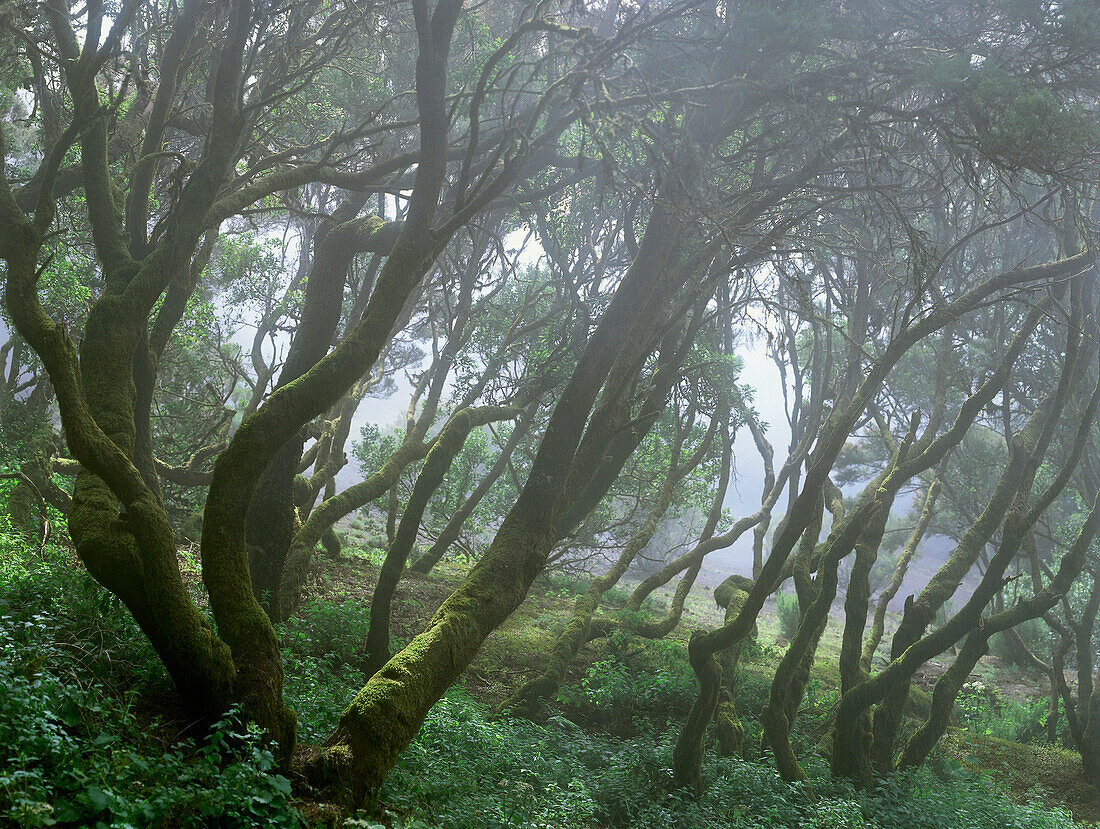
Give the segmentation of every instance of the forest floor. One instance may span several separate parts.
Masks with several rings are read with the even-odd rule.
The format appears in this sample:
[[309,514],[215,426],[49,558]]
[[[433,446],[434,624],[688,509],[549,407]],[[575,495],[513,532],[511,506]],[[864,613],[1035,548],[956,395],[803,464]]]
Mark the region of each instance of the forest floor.
[[[381,791],[376,810],[345,821],[280,773],[260,736],[229,716],[204,744],[180,737],[187,722],[174,714],[174,693],[126,610],[87,576],[68,547],[32,550],[0,531],[0,826],[275,827],[306,824],[378,829],[617,829],[621,827],[745,829],[1009,829],[1071,829],[1100,819],[1100,807],[1074,753],[1045,745],[1043,682],[989,658],[975,671],[975,684],[960,701],[955,725],[925,768],[893,777],[869,792],[831,778],[822,758],[838,698],[839,619],[826,629],[791,739],[811,782],[793,787],[779,779],[765,751],[756,713],[767,700],[774,671],[785,647],[773,602],[764,609],[755,646],[742,659],[735,695],[746,733],[745,759],[723,758],[708,744],[702,793],[697,799],[667,790],[671,749],[698,687],[685,655],[689,631],[721,624],[707,582],[691,593],[680,625],[664,640],[650,641],[623,630],[585,645],[559,692],[536,722],[493,715],[508,694],[537,672],[585,583],[556,576],[539,578],[523,606],[490,636],[461,679],[434,708]],[[301,743],[321,743],[363,681],[360,665],[380,553],[351,549],[339,560],[319,558],[300,612],[280,627],[287,696],[298,714]],[[436,573],[402,579],[394,604],[394,647],[400,647],[423,626],[465,573],[465,564],[447,561]],[[605,596],[606,618],[616,619],[629,591],[620,585]],[[201,603],[197,560],[181,550],[181,568]],[[660,592],[642,608],[649,618],[665,615],[670,595]],[[917,716],[928,697],[918,692],[910,699]],[[932,682],[934,665],[919,684]]]
[[[991,655],[982,656],[967,682],[971,689],[937,752],[940,760],[952,758],[970,771],[995,781],[1021,803],[1035,800],[1068,810],[1079,823],[1100,825],[1100,794],[1085,779],[1078,753],[1060,747],[1005,739],[995,734],[1038,738],[1049,689],[1047,678]],[[485,643],[463,678],[466,692],[495,711],[511,692],[540,671],[555,634],[564,627],[572,611],[574,597],[588,582],[550,576],[538,579],[525,602]],[[400,646],[422,628],[463,577],[465,568],[446,561],[427,576],[409,573],[402,580],[394,597],[394,646]],[[825,737],[839,691],[838,663],[843,622],[840,598],[835,606],[814,661],[806,707],[829,709],[819,724],[811,711],[809,727],[794,735],[809,752]],[[369,602],[379,563],[378,558],[354,552],[338,561],[321,560],[306,591],[316,600]],[[785,648],[773,597],[765,603],[758,625],[759,651],[742,662],[742,684],[767,686]],[[682,620],[666,640],[684,649],[694,629],[712,629],[722,624],[723,611],[713,602],[712,589],[721,577],[712,573],[693,588],[685,604]],[[598,714],[572,703],[568,691],[548,705],[544,717],[564,715],[586,728],[629,738],[637,732],[631,707]],[[608,642],[596,640],[583,647],[567,675],[566,689],[599,679],[599,662],[608,658]],[[928,662],[915,676],[914,685],[928,694],[950,663],[950,653]],[[653,594],[651,616],[661,615],[671,600],[674,584]],[[890,612],[876,661],[885,663],[888,643],[900,617]],[[615,654],[616,659],[636,658],[641,668],[653,643],[635,638],[633,654]],[[604,610],[621,605],[633,584],[622,584],[605,595]]]

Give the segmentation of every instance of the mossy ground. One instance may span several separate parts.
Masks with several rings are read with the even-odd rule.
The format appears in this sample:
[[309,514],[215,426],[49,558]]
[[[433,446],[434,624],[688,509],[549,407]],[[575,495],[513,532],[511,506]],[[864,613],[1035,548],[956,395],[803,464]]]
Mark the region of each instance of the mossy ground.
[[1100,794],[1086,781],[1079,754],[1057,746],[1016,743],[986,735],[976,735],[962,728],[952,728],[941,742],[941,749],[976,773],[986,775],[1005,787],[1017,797],[1024,798],[1037,790],[1044,803],[1068,808],[1077,820],[1087,823],[1100,823]]
[[[722,613],[707,588],[701,584],[689,595],[680,625],[661,643],[633,637],[594,640],[583,647],[568,674],[561,695],[547,707],[543,721],[563,717],[590,733],[623,739],[675,727],[689,706],[695,683],[686,662],[686,644],[692,629],[721,625]],[[567,623],[575,597],[588,583],[552,575],[537,580],[527,600],[486,642],[462,679],[464,692],[493,711],[513,689],[539,672],[552,641]],[[1069,809],[1079,821],[1100,821],[1094,794],[1081,775],[1079,758],[1073,752],[1058,748],[1009,742],[955,728],[937,754],[938,762],[957,761],[971,771],[991,777],[1022,801],[1038,786],[1044,803]],[[810,754],[827,737],[829,721],[836,707],[842,618],[835,608],[820,642],[793,742],[800,755]],[[786,646],[771,600],[765,607],[758,626],[758,644],[741,662],[738,705],[746,721],[750,755],[760,752],[755,708],[765,701],[771,678]],[[395,641],[404,642],[422,626],[464,575],[465,564],[446,560],[428,575],[406,574],[398,588],[394,619]],[[309,587],[311,594],[335,601],[354,599],[368,603],[381,553],[353,550],[340,561],[324,560]],[[1042,692],[1043,679],[990,656],[980,661],[973,678],[998,686],[1007,699],[1023,701]],[[631,694],[629,676],[661,676],[665,692],[649,702]],[[949,654],[917,675],[914,694],[923,699],[950,660]],[[597,616],[615,619],[630,591],[621,586],[609,591]],[[672,586],[652,595],[644,610],[652,618],[667,611]],[[897,619],[890,613],[878,660],[882,660]]]

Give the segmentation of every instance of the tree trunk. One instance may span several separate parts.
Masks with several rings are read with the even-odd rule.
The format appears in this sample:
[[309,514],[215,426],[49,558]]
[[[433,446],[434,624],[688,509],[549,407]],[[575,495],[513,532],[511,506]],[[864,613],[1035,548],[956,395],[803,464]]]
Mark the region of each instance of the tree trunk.
[[653,300],[671,289],[668,278],[683,230],[680,221],[656,207],[641,243],[638,257],[625,275],[579,361],[552,414],[529,477],[515,505],[503,521],[491,545],[457,590],[443,603],[428,626],[369,680],[342,716],[339,727],[307,769],[311,780],[323,788],[341,787],[354,805],[379,786],[434,704],[475,656],[483,640],[522,602],[557,537],[556,526],[569,503],[565,487],[592,408],[623,344],[647,339],[660,318],[665,303]]
[[414,572],[426,574],[439,562],[453,543],[458,539],[464,524],[506,468],[510,458],[521,441],[526,437],[534,423],[534,417],[537,407],[537,402],[531,404],[517,422],[490,469],[486,472],[473,491],[451,517],[429,549],[411,563],[409,569]]
[[371,677],[390,657],[390,618],[393,595],[419,531],[420,522],[429,499],[442,482],[454,459],[461,450],[471,430],[492,421],[517,416],[518,410],[508,407],[486,406],[464,409],[452,416],[434,442],[418,475],[395,536],[382,565],[372,599],[367,641],[368,655],[364,673]]

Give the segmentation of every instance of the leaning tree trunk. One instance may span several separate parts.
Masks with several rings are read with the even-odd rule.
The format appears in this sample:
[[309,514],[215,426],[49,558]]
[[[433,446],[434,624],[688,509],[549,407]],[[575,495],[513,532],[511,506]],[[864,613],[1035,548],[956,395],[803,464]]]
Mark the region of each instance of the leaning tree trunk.
[[541,710],[545,702],[555,696],[580,649],[589,639],[592,620],[604,594],[617,583],[637,555],[651,541],[661,518],[672,502],[673,488],[666,483],[639,530],[629,539],[621,554],[608,572],[594,579],[584,593],[576,599],[572,616],[564,629],[553,644],[546,667],[542,672],[515,691],[501,707],[502,711],[529,718],[536,716]]
[[[892,367],[918,341],[949,324],[961,314],[974,309],[1006,282],[1022,278],[1038,279],[1062,273],[1064,269],[1072,269],[1080,260],[1074,257],[1050,266],[1010,272],[989,279],[906,328],[870,366],[855,391],[843,406],[835,408],[822,430],[801,490],[776,534],[771,552],[741,612],[732,621],[709,633],[696,632],[689,643],[689,660],[700,681],[700,692],[681,737],[674,760],[673,781],[675,785],[690,785],[697,789],[703,752],[702,743],[706,724],[712,719],[718,692],[711,679],[716,670],[713,655],[744,638],[752,627],[766,599],[778,585],[793,547],[817,514],[814,507],[825,485],[831,468],[851,430]],[[939,452],[947,449],[932,442]],[[931,446],[921,454],[929,455]],[[867,683],[847,695],[866,687]]]
[[[910,738],[899,761],[899,769],[913,768],[924,762],[948,726],[957,696],[977,662],[988,650],[990,636],[1046,613],[1071,587],[1083,569],[1088,550],[1100,526],[1100,510],[1094,502],[1069,551],[1063,559],[1055,576],[1049,585],[1030,598],[978,622],[970,633],[954,662],[937,682],[932,695],[932,704],[926,721]],[[1034,508],[1025,514],[1010,516],[1009,521],[1027,526],[1005,529],[1016,538],[1030,532],[1029,518],[1037,517]],[[1087,772],[1095,768],[1095,756],[1086,757],[1084,750],[1081,755]],[[1090,421],[1096,410],[1093,405],[1087,417]]]
[[[902,687],[907,691],[913,675],[925,661],[949,647],[981,624],[981,614],[1000,586],[1005,569],[1018,552],[1025,536],[1054,492],[1064,487],[1083,450],[1084,440],[1100,399],[1094,391],[1072,452],[1053,482],[1037,502],[1041,507],[1027,508],[1026,503],[1039,466],[1071,387],[1077,380],[1073,365],[1077,350],[1072,341],[1067,347],[1066,365],[1056,392],[1046,398],[1013,441],[1013,453],[998,485],[998,490],[1007,490],[1007,494],[995,492],[983,513],[963,538],[971,544],[984,544],[986,536],[1007,515],[998,549],[981,581],[968,601],[950,620],[930,634],[915,640],[879,674],[845,692],[838,711],[834,742],[839,745],[850,737],[850,725],[861,711],[880,701],[885,702],[875,711],[873,751],[880,751],[880,717],[886,709],[900,721],[900,712],[886,707]],[[952,565],[969,554],[961,544],[948,563]],[[1014,501],[1011,509],[996,507],[1006,497]],[[941,583],[941,589],[953,591],[953,585]],[[907,616],[912,613],[913,603],[908,603]],[[834,752],[834,768],[839,756]]]
[[773,679],[770,699],[761,716],[766,738],[772,747],[780,775],[789,782],[807,780],[794,752],[790,740],[791,728],[802,700],[818,644],[826,626],[838,586],[838,570],[841,560],[861,544],[876,545],[883,529],[896,488],[884,486],[902,459],[896,456],[891,466],[866,488],[857,507],[851,514],[838,520],[818,557],[817,577],[807,593],[812,592],[812,599],[804,609],[797,633],[780,663]]
[[393,595],[419,531],[420,522],[429,499],[442,482],[453,461],[461,450],[469,433],[475,428],[497,420],[514,417],[519,413],[511,407],[486,406],[464,409],[452,415],[434,442],[417,477],[392,543],[383,562],[372,598],[367,641],[368,654],[364,673],[371,677],[390,657],[390,618]]
[[[356,218],[367,199],[367,194],[351,195],[321,226],[314,237],[314,253],[305,286],[302,315],[274,390],[282,389],[301,377],[322,359],[329,349],[340,320],[347,272],[356,253],[367,249],[385,254],[393,243],[396,227],[375,216]],[[261,604],[275,622],[282,618],[278,596],[297,523],[294,486],[306,436],[298,430],[280,449],[264,471],[248,508],[246,531],[253,588]]]
[[940,483],[938,479],[930,484],[927,490],[919,519],[900,554],[889,583],[879,595],[871,628],[865,640],[861,657],[861,667],[864,672],[870,672],[874,655],[881,641],[884,632],[886,615],[890,602],[894,599],[904,580],[911,562],[932,518],[934,504],[940,490]]
[[[272,651],[278,661],[274,634],[265,618],[253,629],[257,636],[244,650],[218,637],[191,598],[180,575],[174,538],[158,489],[149,477],[147,435],[136,435],[145,414],[136,411],[135,354],[148,343],[150,313],[173,281],[183,280],[204,228],[204,218],[233,163],[244,121],[237,93],[252,12],[248,2],[234,2],[228,16],[228,30],[213,70],[221,94],[215,96],[208,139],[156,242],[147,244],[143,210],[127,214],[125,227],[117,205],[114,175],[108,163],[108,112],[103,109],[97,84],[99,36],[81,46],[67,15],[54,15],[52,20],[73,102],[74,122],[66,137],[49,150],[43,168],[47,172],[33,222],[24,216],[5,185],[0,188],[0,255],[8,261],[6,302],[15,326],[40,356],[53,385],[70,450],[83,467],[77,478],[69,529],[81,559],[93,577],[121,599],[146,634],[197,723],[211,722],[236,700],[280,740],[294,720],[281,701],[281,675],[276,667],[262,690],[241,677],[245,664],[266,664]],[[63,328],[48,317],[37,298],[38,254],[53,217],[52,178],[71,142],[78,137],[87,213],[103,278],[103,292],[89,311],[78,351]],[[202,4],[184,3],[166,43],[165,54],[183,54],[197,27]],[[176,64],[159,87],[145,138],[159,147],[158,128],[175,92]],[[223,611],[219,631],[249,622],[252,609],[247,600]],[[141,198],[142,177],[135,172],[130,199]],[[103,22],[92,13],[89,28]],[[232,576],[226,589],[232,592],[237,582]]]
[[657,207],[642,238],[638,256],[625,275],[556,404],[527,482],[482,559],[477,563],[457,590],[443,603],[427,627],[371,677],[341,717],[340,724],[321,753],[306,765],[311,780],[325,790],[337,789],[355,805],[378,788],[434,704],[475,656],[483,640],[521,604],[557,537],[557,524],[570,502],[566,486],[590,413],[621,349],[649,341],[665,306],[663,299],[673,288],[668,277],[685,228],[679,220]]
[[[1098,674],[1094,685],[1094,689],[1087,703],[1087,715],[1081,743],[1081,756],[1087,779],[1093,781],[1100,781],[1100,674]],[[1100,788],[1100,784],[1095,787]]]

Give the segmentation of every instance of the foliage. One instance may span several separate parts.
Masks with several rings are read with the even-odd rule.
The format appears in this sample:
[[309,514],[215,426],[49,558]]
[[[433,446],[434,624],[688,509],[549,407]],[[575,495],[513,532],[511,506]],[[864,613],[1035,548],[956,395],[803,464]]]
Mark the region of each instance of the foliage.
[[325,659],[338,668],[356,664],[362,656],[362,649],[369,626],[369,604],[355,600],[335,601],[318,599],[307,606],[281,626],[280,638],[284,648],[295,654]]
[[975,734],[989,736],[1020,743],[1037,742],[1044,738],[1048,713],[1048,701],[1041,697],[1034,697],[1022,703],[1007,697],[995,687],[983,682],[978,681],[965,683],[957,700],[960,724]]
[[801,616],[798,599],[795,594],[782,591],[776,594],[776,611],[779,622],[780,635],[789,642],[793,640],[797,631]]
[[806,787],[786,785],[769,766],[709,757],[704,767],[706,789],[698,800],[667,790],[673,733],[620,740],[585,732],[565,717],[552,717],[544,727],[525,720],[490,720],[485,709],[460,688],[455,688],[433,710],[382,792],[382,802],[404,827],[577,827],[602,826],[782,829],[789,827],[945,829],[1056,828],[1075,826],[1067,814],[1049,810],[1034,801],[1018,806],[991,784],[954,766],[945,771],[943,781],[927,770],[898,775],[869,792],[858,792],[849,783],[830,780],[822,763],[808,764],[815,798]]
[[[899,776],[864,794],[830,778],[819,761],[807,764],[816,799],[804,788],[783,783],[769,766],[710,757],[704,767],[706,790],[697,800],[667,790],[675,723],[660,718],[662,712],[681,716],[693,698],[694,684],[682,641],[651,642],[623,632],[611,640],[579,682],[562,691],[579,709],[632,717],[638,726],[627,739],[605,731],[586,731],[563,715],[552,716],[543,726],[524,720],[492,720],[486,706],[457,686],[435,707],[383,790],[384,824],[363,815],[347,825],[412,829],[475,827],[770,827],[916,827],[1072,827],[1072,821],[1033,802],[1017,806],[987,782],[948,764],[937,779],[930,770]],[[300,821],[291,806],[288,780],[277,773],[265,744],[231,715],[218,724],[207,742],[167,741],[171,726],[143,715],[145,696],[168,691],[164,677],[149,673],[148,643],[114,601],[57,548],[34,551],[5,534],[0,559],[0,804],[23,825],[140,826],[296,826]],[[317,741],[334,726],[343,701],[360,680],[355,664],[368,619],[359,602],[317,601],[280,628],[289,699],[303,718],[303,740]],[[796,742],[809,749],[816,728],[832,714],[836,692],[812,678],[797,723]],[[737,678],[737,704],[750,735],[758,735],[757,713],[771,686],[753,661]]]
[[279,627],[285,673],[285,690],[289,703],[299,714],[301,740],[321,741],[333,728],[347,700],[362,683],[360,667],[365,656],[364,646],[369,625],[369,604],[351,600],[340,602],[317,599]]
[[164,730],[160,723],[140,714],[138,688],[163,688],[163,678],[143,676],[141,666],[150,664],[148,654],[135,658],[149,646],[129,617],[88,577],[73,567],[56,548],[33,553],[9,535],[0,535],[0,809],[22,826],[160,826],[291,827],[302,823],[290,804],[290,782],[276,771],[274,759],[261,737],[232,711],[216,724],[205,741],[166,742],[152,736]]
[[648,712],[668,716],[682,717],[689,709],[696,693],[695,677],[687,661],[685,648],[681,642],[665,640],[647,642],[627,632],[617,631],[610,639],[603,655],[592,664],[578,684],[564,686],[559,692],[559,700],[568,707],[582,712],[589,718],[605,721],[609,717],[630,721],[633,715]]

